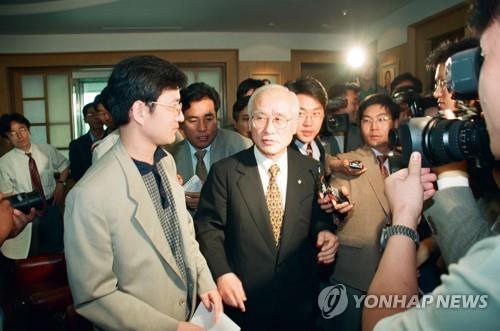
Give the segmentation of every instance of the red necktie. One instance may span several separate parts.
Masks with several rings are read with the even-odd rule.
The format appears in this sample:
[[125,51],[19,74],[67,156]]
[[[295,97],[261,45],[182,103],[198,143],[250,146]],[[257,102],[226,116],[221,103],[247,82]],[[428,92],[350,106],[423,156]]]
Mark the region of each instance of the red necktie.
[[382,175],[384,179],[388,177],[389,175],[389,173],[387,169],[384,164],[388,157],[387,155],[379,155],[377,157],[379,164],[379,168]]
[[32,187],[33,190],[38,192],[42,195],[44,202],[44,210],[45,208],[45,204],[46,204],[44,191],[42,185],[41,180],[37,167],[36,163],[32,156],[32,153],[25,153],[27,157],[28,155],[29,161],[29,170],[31,179]]
[[311,144],[312,143],[307,143],[307,145],[306,149],[307,155],[309,158],[313,158],[313,150]]

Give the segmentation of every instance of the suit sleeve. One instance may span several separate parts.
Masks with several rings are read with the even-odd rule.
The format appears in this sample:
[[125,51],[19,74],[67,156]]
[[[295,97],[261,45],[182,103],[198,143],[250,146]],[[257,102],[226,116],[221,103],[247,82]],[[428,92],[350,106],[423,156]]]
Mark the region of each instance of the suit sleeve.
[[428,208],[424,211],[424,215],[434,233],[434,235],[440,248],[444,259],[447,264],[455,263],[466,254],[470,247],[483,238],[494,235],[480,211],[469,187],[451,187],[446,189],[438,191],[434,196]]
[[217,164],[213,165],[202,190],[198,210],[195,216],[195,221],[196,233],[200,248],[207,261],[213,276],[216,279],[223,274],[232,272],[226,255],[224,242],[225,240],[225,230],[227,222],[227,206],[228,202],[227,179],[224,173],[224,168]]
[[102,212],[103,208],[99,208],[100,203],[90,194],[85,192],[79,187],[74,187],[68,196],[64,215],[65,225],[64,238],[68,277],[76,310],[99,327],[106,330],[177,330],[178,321],[154,308],[140,299],[120,290],[117,285],[118,281],[113,269],[113,258],[114,254],[110,229],[105,216]]

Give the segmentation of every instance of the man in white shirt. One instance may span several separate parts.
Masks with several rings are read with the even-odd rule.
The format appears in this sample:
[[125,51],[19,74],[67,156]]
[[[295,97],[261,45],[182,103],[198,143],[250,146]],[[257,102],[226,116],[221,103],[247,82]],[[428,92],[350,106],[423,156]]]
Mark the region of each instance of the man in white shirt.
[[[25,192],[38,191],[46,201],[46,208],[33,223],[28,225],[17,237],[6,241],[0,249],[5,256],[15,259],[25,258],[30,256],[62,250],[62,216],[58,209],[64,198],[64,185],[69,173],[69,161],[56,149],[49,145],[31,143],[30,122],[21,114],[13,113],[3,115],[0,119],[0,134],[12,144],[14,148],[0,158],[0,191],[7,194],[16,194]],[[58,180],[54,177],[59,172]]]

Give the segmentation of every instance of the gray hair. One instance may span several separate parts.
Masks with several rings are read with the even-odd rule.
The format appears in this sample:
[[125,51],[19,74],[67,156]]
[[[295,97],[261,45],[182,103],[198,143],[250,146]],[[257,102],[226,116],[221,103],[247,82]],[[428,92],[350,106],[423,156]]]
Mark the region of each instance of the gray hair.
[[250,99],[248,103],[248,111],[251,118],[255,109],[256,111],[256,105],[257,101],[261,95],[271,90],[276,90],[284,92],[288,95],[289,99],[290,107],[292,111],[292,118],[297,120],[300,108],[298,98],[295,93],[292,92],[284,86],[276,84],[269,84],[261,87],[255,90]]

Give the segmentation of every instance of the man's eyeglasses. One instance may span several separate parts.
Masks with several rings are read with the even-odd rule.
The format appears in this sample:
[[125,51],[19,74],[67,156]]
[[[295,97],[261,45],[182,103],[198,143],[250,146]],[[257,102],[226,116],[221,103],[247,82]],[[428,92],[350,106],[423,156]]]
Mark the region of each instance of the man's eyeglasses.
[[11,137],[15,137],[19,135],[25,135],[28,131],[28,129],[23,127],[22,127],[17,130],[14,130],[7,133],[8,136]]
[[[265,127],[267,124],[270,118],[266,116],[258,114],[252,116],[252,122],[253,126],[257,129],[261,129]],[[271,118],[273,125],[278,129],[284,129],[288,124],[291,120],[282,116],[278,116]]]
[[434,90],[442,89],[444,88],[448,89],[448,86],[446,81],[444,80],[438,79],[434,85]]
[[379,124],[385,124],[392,119],[389,116],[385,115],[382,116],[376,117],[375,120],[371,118],[366,117],[361,119],[361,124],[364,125],[371,125],[375,122]]
[[170,104],[166,104],[152,101],[148,103],[150,106],[154,104],[157,105],[163,106],[175,112],[176,115],[179,116],[182,110],[182,103]]
[[320,121],[318,120],[323,120],[324,116],[323,113],[320,112],[316,112],[308,113],[304,111],[299,111],[299,115],[298,113],[299,119],[305,120],[307,117],[311,117],[313,120]]

